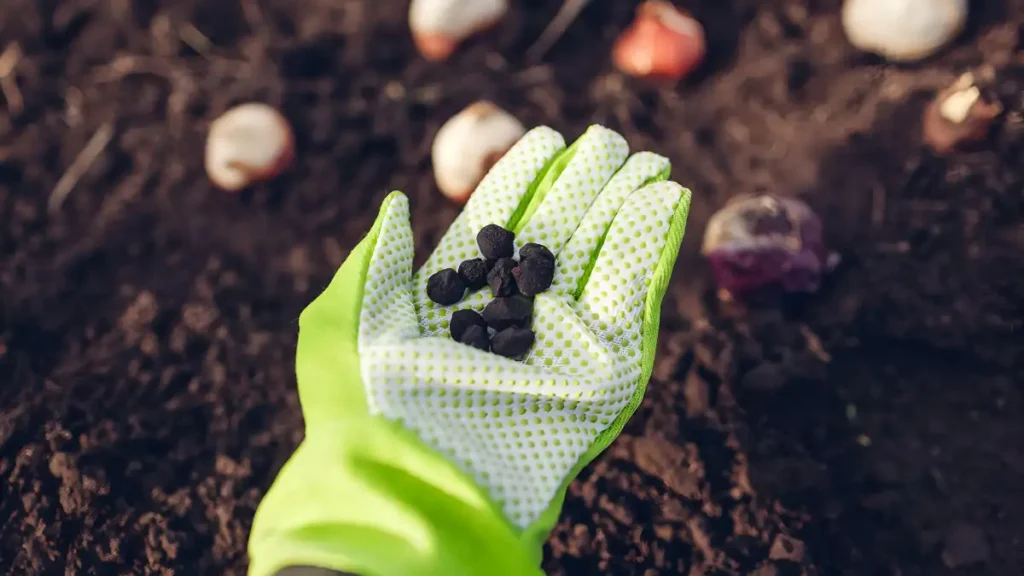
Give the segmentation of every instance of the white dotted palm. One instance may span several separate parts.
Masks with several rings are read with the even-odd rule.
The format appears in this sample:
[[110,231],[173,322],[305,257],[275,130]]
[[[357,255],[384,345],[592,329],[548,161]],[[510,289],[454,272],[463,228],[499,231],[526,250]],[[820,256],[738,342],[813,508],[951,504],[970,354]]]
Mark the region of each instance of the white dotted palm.
[[[567,151],[562,136],[545,126],[531,131],[494,166],[421,270],[412,274],[413,244],[407,200],[402,197],[388,204],[367,273],[359,324],[358,345],[362,378],[371,412],[400,423],[472,477],[487,492],[513,524],[525,530],[542,515],[574,469],[602,436],[606,435],[643,385],[642,343],[650,327],[644,325],[644,310],[653,276],[667,251],[673,262],[681,235],[669,234],[674,222],[685,220],[690,191],[666,180],[669,167],[667,159],[647,152],[630,156],[624,138],[607,129],[594,125]],[[516,247],[532,241],[545,245],[558,257],[553,288],[535,298],[533,323],[537,341],[523,362],[508,359],[452,341],[448,333],[448,317],[459,308],[482,309],[492,297],[486,287],[453,306],[440,306],[426,298],[426,279],[433,273],[479,256],[475,233],[492,222],[516,230]]]

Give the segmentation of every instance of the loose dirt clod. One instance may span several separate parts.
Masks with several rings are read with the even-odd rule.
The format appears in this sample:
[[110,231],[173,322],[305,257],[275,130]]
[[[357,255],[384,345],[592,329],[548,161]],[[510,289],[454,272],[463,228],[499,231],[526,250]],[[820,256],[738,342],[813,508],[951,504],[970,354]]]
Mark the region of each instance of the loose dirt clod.
[[481,253],[486,259],[493,259],[512,258],[514,254],[514,242],[515,234],[496,224],[490,224],[483,227],[477,234],[477,243]]
[[510,358],[518,358],[524,355],[534,343],[535,339],[534,333],[530,329],[516,327],[512,326],[497,333],[491,341],[491,349],[496,354]]
[[950,526],[946,533],[944,545],[941,556],[943,562],[948,568],[953,569],[987,562],[990,556],[990,548],[986,537],[983,531],[975,525],[962,522],[957,522]]
[[476,290],[487,285],[487,274],[489,270],[487,262],[483,259],[478,258],[464,261],[459,265],[458,272],[463,279],[466,285],[469,290]]
[[488,326],[499,332],[511,326],[522,327],[528,326],[533,310],[532,300],[519,296],[496,298],[486,305],[481,315]]
[[546,247],[540,244],[531,242],[524,245],[520,248],[519,255],[520,260],[533,259],[542,259],[554,262],[555,258],[552,252]]
[[554,261],[539,257],[522,259],[517,267],[511,270],[516,282],[517,288],[522,295],[532,297],[548,289],[552,283],[555,268]]
[[513,258],[501,258],[496,261],[494,267],[487,273],[487,280],[492,292],[495,297],[503,297],[515,295],[517,291],[513,270],[519,265]]
[[427,286],[427,294],[430,299],[438,304],[447,305],[451,305],[460,301],[463,297],[465,293],[466,287],[465,283],[456,271],[452,269],[444,269],[434,274],[428,279]]
[[478,325],[474,325],[467,328],[458,341],[484,351],[488,351],[492,345],[486,328]]
[[453,339],[460,342],[467,329],[473,326],[479,326],[486,329],[487,325],[482,316],[474,310],[469,309],[455,311],[450,318],[450,332]]

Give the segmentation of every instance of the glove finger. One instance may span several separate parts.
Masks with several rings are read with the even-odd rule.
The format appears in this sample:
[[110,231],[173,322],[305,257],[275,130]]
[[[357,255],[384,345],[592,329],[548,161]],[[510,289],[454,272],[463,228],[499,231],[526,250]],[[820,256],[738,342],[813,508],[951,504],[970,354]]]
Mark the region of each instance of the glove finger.
[[369,345],[386,342],[396,342],[419,336],[418,321],[413,303],[412,284],[412,265],[414,254],[414,242],[410,222],[409,201],[402,196],[389,204],[382,213],[379,238],[372,252],[365,279],[359,325],[359,348],[361,353]]
[[[296,362],[299,397],[307,429],[326,421],[366,411],[366,397],[362,385],[353,373],[359,367],[359,344],[364,337],[361,332],[374,325],[370,312],[363,307],[381,298],[378,294],[395,294],[397,289],[383,290],[379,289],[384,264],[394,265],[397,260],[384,260],[380,254],[395,250],[395,246],[408,244],[410,251],[405,265],[411,264],[411,234],[408,230],[409,213],[408,200],[399,192],[394,192],[385,199],[376,221],[367,236],[353,249],[328,286],[300,315]],[[368,290],[366,286],[369,278],[377,288]],[[404,277],[407,286],[409,275],[407,271]]]
[[598,125],[592,125],[572,147],[574,154],[550,187],[541,185],[515,228],[517,247],[532,242],[540,243],[557,255],[579,226],[585,215],[601,191],[626,160],[629,146],[620,134]]
[[639,362],[641,351],[640,341],[652,327],[656,337],[660,301],[669,280],[683,234],[690,201],[690,192],[674,182],[658,182],[647,186],[630,195],[612,222],[576,306],[582,320],[608,347],[618,354],[636,355]]
[[574,300],[578,298],[591,271],[594,259],[616,214],[629,195],[649,183],[665,180],[669,177],[670,163],[667,158],[648,152],[641,152],[631,156],[600,193],[558,257],[558,264],[550,293]]
[[505,154],[488,173],[471,196],[466,206],[447,231],[437,247],[414,277],[414,299],[421,319],[422,329],[426,335],[438,335],[446,329],[442,325],[454,310],[469,307],[470,303],[465,301],[455,306],[441,306],[429,300],[426,294],[426,284],[431,275],[445,268],[456,269],[463,260],[480,257],[476,236],[480,229],[491,223],[510,228],[518,214],[522,213],[543,177],[565,150],[564,137],[548,127],[539,127],[530,131]]

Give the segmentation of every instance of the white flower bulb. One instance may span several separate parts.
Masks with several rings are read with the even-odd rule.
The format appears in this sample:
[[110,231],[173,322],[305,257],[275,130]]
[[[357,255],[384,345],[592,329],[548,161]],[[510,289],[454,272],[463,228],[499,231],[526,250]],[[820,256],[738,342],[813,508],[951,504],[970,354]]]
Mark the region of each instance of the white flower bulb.
[[876,53],[891,61],[906,62],[921,60],[931,55],[954,39],[963,29],[967,20],[968,6],[967,0],[845,0],[842,12],[843,28],[848,39],[853,46],[862,51]]
[[292,160],[294,153],[294,137],[287,120],[273,107],[260,103],[245,103],[229,110],[214,121],[210,127],[205,150],[205,167],[209,178],[218,187],[227,191],[238,191],[255,182],[270,179],[282,171]]
[[488,101],[479,101],[469,106],[446,122],[439,130],[432,144],[432,164],[438,187],[445,196],[456,202],[464,203],[489,170],[526,132],[525,127],[515,117]]
[[498,22],[508,10],[508,0],[412,0],[409,14],[410,26],[415,44],[423,56],[430,60],[439,61],[448,58],[461,42],[470,36],[489,28]]

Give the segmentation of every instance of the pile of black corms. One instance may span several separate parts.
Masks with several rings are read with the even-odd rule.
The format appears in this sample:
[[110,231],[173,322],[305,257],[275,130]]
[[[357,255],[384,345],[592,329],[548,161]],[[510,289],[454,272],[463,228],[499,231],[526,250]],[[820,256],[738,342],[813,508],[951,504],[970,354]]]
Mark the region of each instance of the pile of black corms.
[[[427,281],[427,295],[432,301],[444,305],[453,305],[462,300],[467,292],[489,286],[494,296],[481,313],[468,309],[455,311],[450,318],[450,330],[453,340],[509,358],[521,358],[535,342],[535,336],[530,326],[533,309],[533,297],[549,288],[553,280],[556,259],[549,249],[537,243],[524,244],[519,251],[519,260],[514,259],[514,233],[491,223],[477,233],[477,243],[483,257],[464,261],[458,266],[458,271],[448,268],[435,273]],[[488,329],[494,330],[493,338]]]

